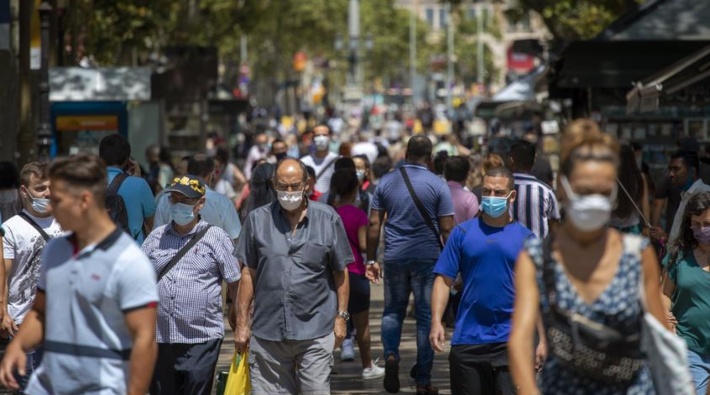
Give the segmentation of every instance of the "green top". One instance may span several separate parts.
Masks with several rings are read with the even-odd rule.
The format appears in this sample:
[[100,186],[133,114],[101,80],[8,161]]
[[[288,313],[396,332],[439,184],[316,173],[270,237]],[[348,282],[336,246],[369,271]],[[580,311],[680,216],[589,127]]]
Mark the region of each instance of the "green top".
[[[703,356],[710,356],[710,273],[700,267],[691,251],[680,252],[675,264],[668,270],[669,278],[675,283],[675,291],[672,297],[672,306],[671,310],[678,322],[676,329],[677,334],[686,341],[689,349]],[[667,255],[663,262],[664,267],[668,266],[669,256]]]

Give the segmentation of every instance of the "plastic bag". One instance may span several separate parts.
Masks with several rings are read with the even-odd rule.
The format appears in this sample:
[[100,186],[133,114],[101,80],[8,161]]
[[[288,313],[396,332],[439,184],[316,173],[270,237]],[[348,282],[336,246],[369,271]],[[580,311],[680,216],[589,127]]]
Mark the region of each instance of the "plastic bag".
[[249,373],[249,366],[247,362],[248,356],[248,352],[238,353],[236,351],[231,364],[225,388],[224,395],[248,395],[251,393],[251,389]]

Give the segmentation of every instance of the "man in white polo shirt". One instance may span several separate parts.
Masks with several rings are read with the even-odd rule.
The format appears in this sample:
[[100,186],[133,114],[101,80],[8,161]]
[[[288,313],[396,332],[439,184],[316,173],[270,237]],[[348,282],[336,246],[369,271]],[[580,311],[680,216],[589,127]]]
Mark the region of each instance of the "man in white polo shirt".
[[42,344],[44,351],[42,362],[30,379],[26,392],[35,395],[64,394],[116,394],[145,395],[153,372],[156,356],[155,334],[157,295],[155,270],[132,238],[116,227],[103,206],[108,174],[101,160],[92,154],[56,159],[49,167],[52,212],[63,229],[72,232],[69,236],[54,239],[44,249],[36,296],[32,308],[25,317],[22,327],[8,347],[0,368],[0,383],[12,389],[19,388],[13,374],[26,375],[26,353]]

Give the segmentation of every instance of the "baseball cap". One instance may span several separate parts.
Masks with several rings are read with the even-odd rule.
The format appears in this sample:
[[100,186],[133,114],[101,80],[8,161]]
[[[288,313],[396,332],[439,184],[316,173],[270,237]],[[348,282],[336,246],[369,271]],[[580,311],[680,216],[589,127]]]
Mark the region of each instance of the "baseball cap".
[[205,184],[201,179],[193,175],[187,175],[174,179],[170,187],[165,192],[177,192],[182,194],[191,199],[199,198],[205,195]]

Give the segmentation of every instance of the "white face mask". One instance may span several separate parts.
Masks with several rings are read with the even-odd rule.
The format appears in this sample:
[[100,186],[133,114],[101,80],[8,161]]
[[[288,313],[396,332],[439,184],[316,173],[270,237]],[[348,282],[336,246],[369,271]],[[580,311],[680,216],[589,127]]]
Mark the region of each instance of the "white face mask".
[[329,144],[330,140],[328,136],[322,135],[318,135],[314,137],[314,142],[317,150],[321,151],[326,150],[329,148]]
[[280,204],[284,209],[288,211],[292,211],[296,209],[301,205],[303,197],[304,192],[302,191],[286,192],[288,191],[277,191],[278,199]]
[[361,170],[357,170],[356,173],[357,178],[360,183],[362,183],[365,177],[365,171]]
[[567,216],[576,229],[587,232],[590,232],[598,230],[607,224],[610,219],[614,201],[616,200],[617,188],[615,183],[611,197],[599,194],[583,195],[579,195],[573,192],[566,177],[562,176],[560,180],[561,184],[564,189],[567,196],[566,210]]

